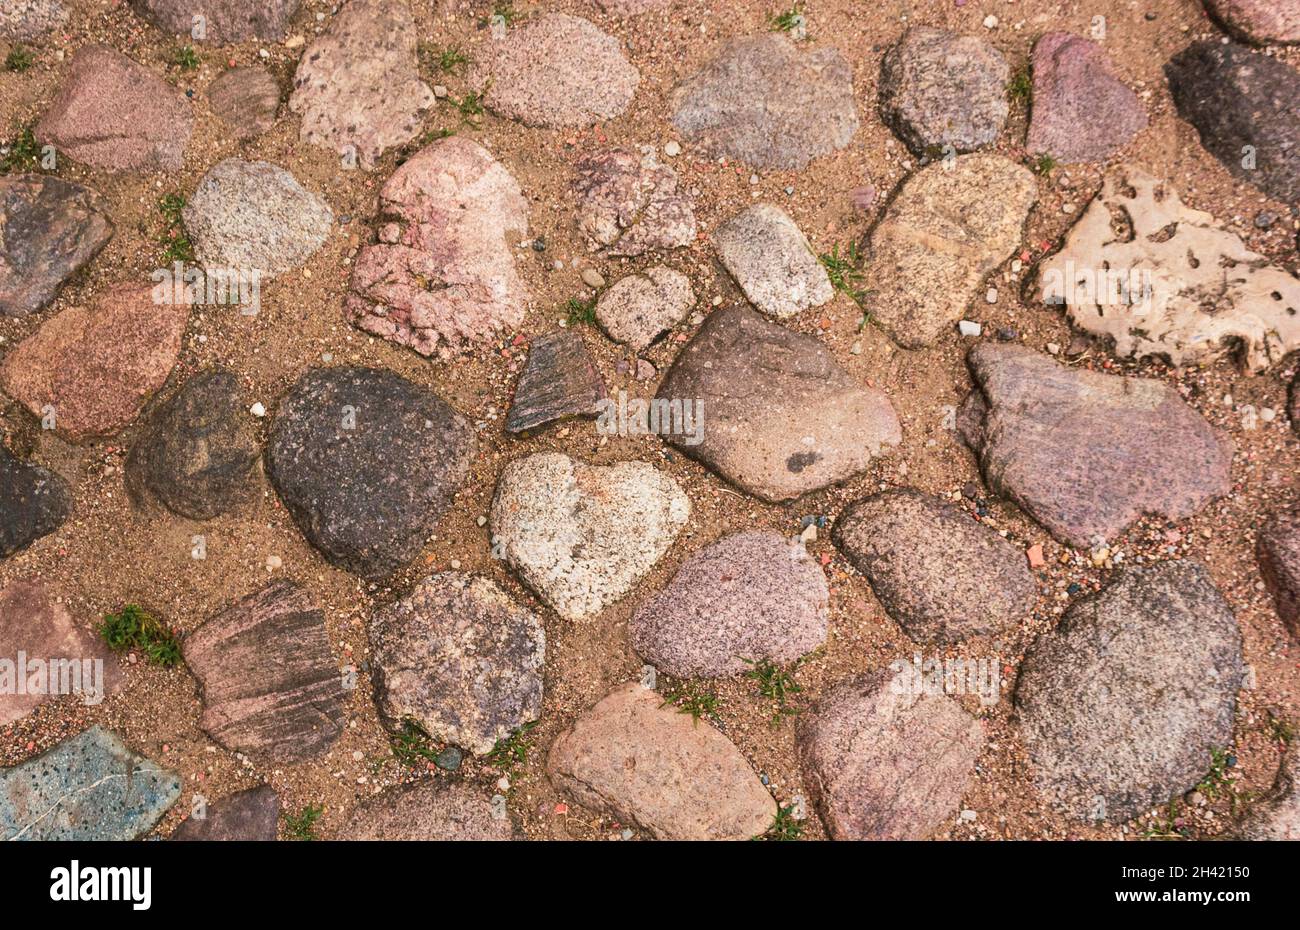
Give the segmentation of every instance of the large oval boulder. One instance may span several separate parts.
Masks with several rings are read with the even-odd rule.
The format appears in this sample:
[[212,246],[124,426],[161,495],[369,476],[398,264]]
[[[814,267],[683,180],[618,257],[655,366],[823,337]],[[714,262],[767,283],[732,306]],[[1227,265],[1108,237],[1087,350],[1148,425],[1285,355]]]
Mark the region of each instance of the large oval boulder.
[[1244,675],[1241,633],[1231,609],[1203,566],[1187,560],[1130,568],[1098,594],[1071,605],[1058,629],[1042,634],[1025,654],[1015,695],[1023,741],[1034,767],[1035,781],[1048,800],[1077,819],[1120,823],[1197,785],[1211,766],[1212,752],[1226,748],[1232,737],[1237,692]]

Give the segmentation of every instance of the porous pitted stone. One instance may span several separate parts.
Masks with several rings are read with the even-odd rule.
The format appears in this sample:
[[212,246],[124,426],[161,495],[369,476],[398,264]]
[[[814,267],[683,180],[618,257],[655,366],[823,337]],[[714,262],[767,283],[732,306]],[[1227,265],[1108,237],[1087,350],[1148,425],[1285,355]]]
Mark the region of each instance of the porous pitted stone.
[[788,214],[777,206],[761,203],[750,207],[721,224],[712,235],[712,242],[722,263],[754,306],[765,313],[780,318],[788,317],[808,308],[820,306],[833,298],[834,292],[826,270],[813,252],[809,242]]
[[918,643],[952,644],[970,636],[993,634],[1030,616],[1036,597],[1036,586],[1023,552],[991,529],[976,522],[960,508],[911,489],[893,489],[853,503],[835,522],[834,542],[865,575],[888,614]]
[[634,461],[594,467],[557,453],[538,453],[509,463],[501,473],[491,510],[490,522],[494,551],[563,618],[576,621],[591,617],[625,595],[660,559],[689,519],[690,502],[676,481],[647,463]]
[[516,604],[491,580],[445,571],[420,581],[410,595],[376,612],[369,625],[379,709],[390,727],[399,728],[407,718],[415,721],[431,736],[481,755],[490,752],[496,743],[539,716],[543,694],[544,630],[537,616]]
[[825,642],[829,619],[829,592],[825,576],[798,540],[788,540],[776,533],[753,531],[728,536],[691,555],[664,589],[643,602],[629,624],[630,643],[641,656],[662,671],[679,678],[728,676],[740,673],[765,660],[780,666],[790,665]]
[[899,679],[886,669],[841,682],[797,723],[796,745],[806,784],[831,837],[843,840],[920,840],[926,838],[955,812],[967,788],[986,738],[978,721],[950,698],[899,685]]
[[1133,167],[1123,166],[1107,176],[1101,191],[1066,237],[1063,248],[1039,265],[1038,287],[1043,301],[1064,306],[1073,324],[1089,334],[1110,338],[1119,357],[1159,356],[1178,366],[1204,361],[1236,351],[1249,371],[1263,371],[1300,347],[1300,280],[1248,248],[1238,235],[1221,227],[1210,214],[1186,208],[1173,187]]
[[157,303],[150,286],[120,285],[102,294],[95,305],[70,307],[50,318],[38,330],[10,351],[0,366],[0,379],[5,391],[39,418],[46,418],[52,407],[56,431],[72,441],[110,434],[134,419],[150,396],[165,382],[178,357],[190,307],[188,303]]
[[127,841],[137,839],[151,829],[181,795],[180,776],[129,750],[116,735],[96,726],[64,741],[43,754],[11,768],[0,770],[0,840],[71,841]]
[[228,158],[207,171],[183,210],[183,219],[200,263],[208,269],[218,268],[256,271],[267,278],[284,273],[304,264],[325,243],[333,224],[333,213],[320,197],[304,189],[290,173],[270,163]]
[[695,303],[695,296],[689,278],[680,272],[663,265],[654,265],[639,273],[630,274],[611,285],[598,299],[595,309],[596,319],[612,340],[628,345],[636,354],[644,351],[661,335],[686,317]]
[[971,154],[932,164],[906,179],[867,241],[863,289],[870,294],[870,319],[905,349],[930,346],[961,318],[986,277],[1017,250],[1028,215],[1037,200],[1037,184],[1031,171],[995,154]]
[[1026,347],[985,343],[972,348],[968,360],[976,386],[959,413],[959,428],[965,441],[975,453],[990,489],[1009,497],[1061,542],[1081,548],[1094,548],[1117,535],[1145,513],[1173,520],[1184,519],[1230,489],[1231,442],[1220,438],[1202,416],[1163,382],[1067,368]]
[[1009,112],[1007,90],[1010,68],[1000,52],[984,38],[960,35],[934,27],[920,26],[910,29],[882,58],[879,97],[882,118],[916,155],[942,156],[946,146],[953,152],[968,152],[992,143],[1000,133]]
[[313,603],[308,593],[293,582],[281,579],[219,610],[182,641],[185,661],[199,682],[204,709],[199,724],[218,744],[232,751],[247,753],[281,764],[292,764],[318,755],[330,747],[342,732],[348,694],[343,685],[343,675],[331,653],[323,611]]
[[1024,655],[1015,697],[1022,738],[1033,765],[1036,783],[1048,800],[1072,816],[1084,820],[1122,822],[1195,787],[1210,768],[1213,751],[1224,749],[1231,740],[1236,696],[1244,675],[1241,634],[1232,611],[1201,564],[1180,560],[1129,568],[1098,594],[1072,604],[1058,629],[1042,634]]
[[304,535],[331,562],[370,579],[383,579],[415,557],[466,477],[477,446],[471,425],[434,393],[388,371],[355,367],[310,370],[296,382],[282,402],[271,430],[265,457],[268,477]]
[[578,226],[591,250],[619,256],[637,256],[648,252],[690,246],[696,239],[696,222],[690,198],[678,189],[678,178],[673,169],[657,161],[653,154],[642,155],[626,150],[617,149],[586,157],[578,163],[573,191],[578,202],[577,213]]
[[450,137],[428,145],[394,172],[380,192],[380,223],[377,243],[365,246],[357,257],[346,302],[346,313],[360,328],[429,356],[443,343],[455,349],[467,341],[485,341],[504,328],[516,327],[523,319],[530,297],[517,269],[507,236],[528,231],[528,205],[512,175],[483,148],[465,137]]
[[1149,117],[1136,94],[1115,77],[1110,60],[1098,43],[1064,32],[1051,32],[1041,36],[1035,44],[1032,57],[1032,108],[1026,148],[1030,153],[1050,154],[1057,163],[1105,161],[1147,126]]
[[62,283],[87,264],[112,237],[113,226],[107,215],[107,206],[98,193],[89,188],[51,176],[36,174],[23,174],[0,178],[0,316],[22,316],[41,309],[53,299]]
[[571,416],[594,416],[600,412],[602,400],[607,397],[606,387],[578,332],[566,328],[531,339],[526,366],[520,376],[505,427],[508,432],[517,433]]
[[737,748],[711,725],[679,710],[653,691],[634,683],[620,686],[579,717],[572,727],[555,739],[546,764],[552,783],[584,806],[640,826],[660,840],[748,840],[767,831],[777,812],[776,804]]
[[1300,97],[1300,74],[1284,62],[1238,44],[1205,39],[1190,46],[1170,60],[1164,69],[1178,114],[1197,129],[1202,145],[1236,178],[1249,182],[1275,199],[1290,202],[1300,201],[1300,120],[1296,113],[1296,102]]
[[179,825],[170,838],[179,841],[272,841],[276,839],[281,808],[280,796],[268,785],[260,785],[254,788],[234,793],[206,806],[202,816],[193,814]]
[[901,430],[892,405],[883,393],[855,382],[815,338],[788,330],[743,307],[714,310],[675,362],[660,386],[656,401],[694,403],[698,420],[695,432],[670,432],[665,439],[746,491],[768,501],[789,500],[836,483],[861,472],[883,448],[901,442]]
[[288,108],[301,116],[300,138],[309,143],[331,148],[341,155],[346,165],[371,169],[385,150],[406,143],[420,132],[423,113],[436,101],[432,89],[420,79],[416,52],[418,32],[408,6],[401,0],[349,0],[335,16],[327,32],[315,39],[301,55]]
[[66,156],[96,168],[112,171],[179,171],[182,167],[182,155],[193,129],[193,110],[183,93],[140,64],[105,46],[86,46],[75,53],[58,94],[33,131],[38,142],[54,144],[58,157]]
[[125,466],[126,487],[136,501],[156,500],[177,514],[199,520],[210,519],[235,507],[248,496],[250,476],[260,453],[251,417],[241,398],[237,376],[227,368],[210,369],[193,376],[176,395],[150,415],[140,438],[133,443]]
[[531,126],[554,128],[583,128],[621,115],[629,106],[640,80],[639,72],[627,59],[618,40],[582,18],[562,13],[545,13],[520,26],[511,26],[503,38],[493,40],[470,66],[469,83],[483,95],[483,103],[495,113]]

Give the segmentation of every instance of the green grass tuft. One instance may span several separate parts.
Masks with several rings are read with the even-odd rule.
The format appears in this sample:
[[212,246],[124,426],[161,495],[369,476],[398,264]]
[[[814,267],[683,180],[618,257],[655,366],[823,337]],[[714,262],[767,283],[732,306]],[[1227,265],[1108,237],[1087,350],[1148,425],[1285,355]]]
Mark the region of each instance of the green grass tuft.
[[1032,95],[1032,78],[1029,68],[1025,67],[1017,71],[1012,77],[1007,88],[1008,97],[1014,102],[1028,104]]
[[754,839],[768,841],[797,841],[802,839],[805,825],[804,821],[794,817],[795,805],[778,805],[778,810],[771,825],[765,833]]
[[660,707],[674,705],[679,712],[689,714],[697,725],[701,718],[716,718],[720,703],[716,695],[698,683],[689,682],[663,692],[664,700]]
[[439,71],[445,73],[462,73],[467,67],[470,62],[469,57],[457,46],[439,48],[427,43],[420,43],[418,49],[418,56],[422,65],[431,71]]
[[431,744],[431,736],[419,723],[412,718],[407,717],[402,720],[402,729],[392,737],[391,746],[394,755],[403,765],[414,767],[426,761],[433,761],[439,752]]
[[149,663],[165,667],[176,666],[181,660],[181,650],[174,634],[164,625],[137,605],[125,605],[119,613],[106,615],[99,631],[109,648],[116,652],[138,649]]
[[503,771],[509,771],[518,765],[525,764],[533,744],[531,732],[536,725],[536,720],[525,724],[508,737],[497,741],[493,748],[485,758],[490,764]]
[[176,48],[171,58],[171,63],[183,71],[188,71],[195,70],[201,65],[201,59],[195,49],[190,44]]
[[290,840],[299,841],[314,841],[318,839],[315,833],[315,825],[324,812],[323,807],[315,805],[307,805],[297,815],[286,813],[284,817],[286,832]]
[[166,224],[159,243],[162,248],[162,260],[164,264],[170,264],[174,262],[193,263],[196,259],[192,243],[183,230],[182,221],[186,200],[182,194],[170,193],[161,197],[158,202],[158,208]]
[[819,258],[834,289],[844,294],[861,308],[869,292],[860,289],[859,285],[863,277],[860,267],[862,258],[856,242],[851,242],[842,256],[838,244],[834,245],[830,253],[822,253]]
[[584,324],[591,325],[596,324],[596,299],[584,300],[577,298],[569,298],[563,306],[567,313],[567,321],[569,326],[575,326]]
[[777,704],[771,721],[773,725],[779,722],[783,717],[796,714],[798,710],[789,704],[790,699],[803,690],[793,676],[794,666],[788,671],[782,669],[767,659],[758,661],[743,659],[750,667],[744,676],[755,681],[760,695]]
[[39,166],[41,155],[41,147],[34,138],[33,129],[30,125],[20,130],[17,136],[6,146],[7,150],[0,161],[0,173],[8,173],[33,170]]
[[5,61],[5,68],[11,72],[21,73],[29,69],[34,62],[34,57],[28,49],[21,45],[15,45],[8,54]]
[[771,22],[772,31],[793,32],[802,24],[807,26],[802,3],[796,3],[793,7],[772,17]]
[[1031,166],[1032,170],[1039,175],[1046,176],[1057,167],[1058,163],[1051,154],[1045,153],[1038,156]]

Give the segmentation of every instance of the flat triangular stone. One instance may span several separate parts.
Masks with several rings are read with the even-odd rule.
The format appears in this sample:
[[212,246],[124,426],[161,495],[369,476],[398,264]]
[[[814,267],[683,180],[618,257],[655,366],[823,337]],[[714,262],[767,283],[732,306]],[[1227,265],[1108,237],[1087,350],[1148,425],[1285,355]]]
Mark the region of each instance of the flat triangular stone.
[[579,334],[571,330],[559,330],[531,340],[527,363],[520,377],[506,423],[507,432],[517,433],[571,416],[594,416],[600,412],[600,402],[608,396],[606,387]]
[[0,841],[21,840],[124,841],[137,839],[152,828],[181,795],[180,777],[128,749],[114,734],[96,726],[17,766],[0,771]]
[[105,46],[83,46],[71,60],[65,82],[34,130],[36,141],[56,145],[60,159],[65,156],[91,166],[110,171],[181,170],[184,150],[192,134],[194,119],[192,107],[181,91],[147,68],[115,50]]

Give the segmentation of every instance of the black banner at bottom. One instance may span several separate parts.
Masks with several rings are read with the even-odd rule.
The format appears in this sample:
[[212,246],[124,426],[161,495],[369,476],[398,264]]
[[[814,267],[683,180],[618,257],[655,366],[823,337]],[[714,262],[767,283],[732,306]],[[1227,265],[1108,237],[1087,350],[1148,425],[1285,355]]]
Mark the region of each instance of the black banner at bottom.
[[997,913],[1038,905],[1050,913],[1135,912],[1151,915],[1196,907],[1226,917],[1257,904],[1278,905],[1293,893],[1297,846],[1285,843],[810,843],[718,845],[665,843],[202,843],[148,842],[123,844],[0,844],[0,881],[10,918],[29,910],[76,911],[76,917],[111,916],[116,918],[270,916],[339,918],[350,913],[394,916],[435,905],[476,902],[480,916],[501,907],[535,909],[557,900],[619,912],[632,904],[644,908],[674,887],[695,897],[713,887],[710,905],[732,918],[753,908],[769,919],[785,905],[852,901],[855,907],[897,908],[914,892],[928,906],[947,901],[985,902]]

